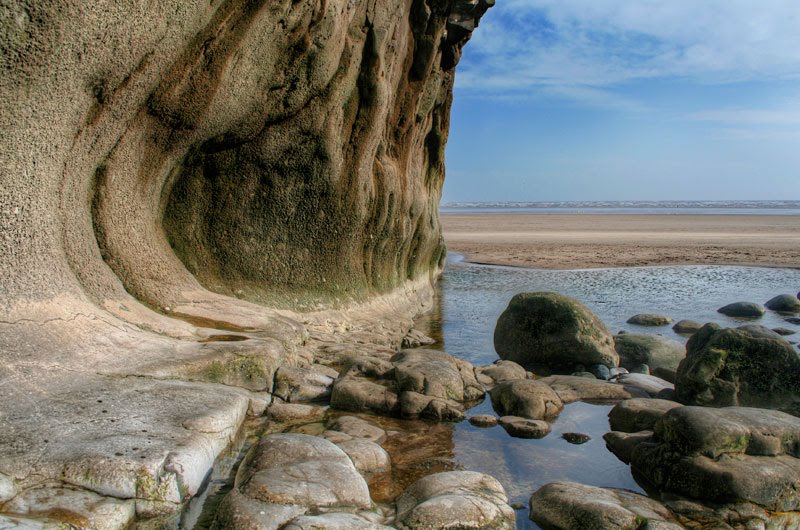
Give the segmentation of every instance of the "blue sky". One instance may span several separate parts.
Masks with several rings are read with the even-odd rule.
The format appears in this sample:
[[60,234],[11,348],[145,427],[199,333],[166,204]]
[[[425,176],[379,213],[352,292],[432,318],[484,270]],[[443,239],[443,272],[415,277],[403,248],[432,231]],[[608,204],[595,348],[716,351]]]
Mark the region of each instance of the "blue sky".
[[800,201],[800,0],[497,0],[468,44],[457,72],[443,201],[451,201],[796,199]]

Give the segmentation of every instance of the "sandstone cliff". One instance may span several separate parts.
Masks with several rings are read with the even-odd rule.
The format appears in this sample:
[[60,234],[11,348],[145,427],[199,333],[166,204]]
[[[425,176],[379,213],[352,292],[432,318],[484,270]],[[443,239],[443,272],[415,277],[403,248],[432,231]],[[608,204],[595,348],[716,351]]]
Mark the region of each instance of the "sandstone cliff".
[[442,267],[444,252],[437,213],[454,73],[464,43],[493,0],[203,0],[123,1],[0,1],[0,403],[0,504],[15,494],[51,481],[129,502],[141,516],[161,510],[152,503],[178,504],[194,493],[214,458],[229,442],[248,410],[252,413],[269,400],[273,374],[279,365],[309,363],[322,344],[346,343],[354,332],[361,342],[396,344],[417,311],[430,305],[433,280]]

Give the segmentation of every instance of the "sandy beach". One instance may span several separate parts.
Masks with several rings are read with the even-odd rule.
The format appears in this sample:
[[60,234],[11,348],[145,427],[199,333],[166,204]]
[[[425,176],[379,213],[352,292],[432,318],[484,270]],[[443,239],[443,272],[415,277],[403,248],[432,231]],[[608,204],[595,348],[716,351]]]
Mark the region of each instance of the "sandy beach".
[[445,213],[441,216],[444,229],[444,236],[449,250],[463,254],[469,262],[554,269],[701,264],[758,265],[764,266],[800,267],[800,216],[778,215],[588,214],[481,213],[475,214]]

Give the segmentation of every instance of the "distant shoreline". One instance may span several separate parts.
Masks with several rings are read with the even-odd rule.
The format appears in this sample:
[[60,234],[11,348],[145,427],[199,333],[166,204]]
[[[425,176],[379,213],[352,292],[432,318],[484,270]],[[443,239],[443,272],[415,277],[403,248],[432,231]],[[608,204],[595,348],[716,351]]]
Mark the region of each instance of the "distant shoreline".
[[691,214],[619,213],[540,213],[518,212],[455,213],[444,211],[441,216],[447,249],[464,255],[465,261],[484,264],[547,269],[577,269],[671,265],[729,265],[800,268],[800,215],[695,213]]

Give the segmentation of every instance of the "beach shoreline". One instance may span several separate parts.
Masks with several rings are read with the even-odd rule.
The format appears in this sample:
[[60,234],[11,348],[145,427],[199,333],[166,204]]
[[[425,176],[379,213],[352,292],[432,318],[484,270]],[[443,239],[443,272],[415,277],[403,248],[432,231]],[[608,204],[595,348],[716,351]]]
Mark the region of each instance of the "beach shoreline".
[[547,269],[586,269],[624,267],[697,265],[726,265],[800,268],[800,215],[712,214],[624,214],[493,212],[489,213],[441,213],[443,231],[448,250],[463,255],[465,261],[478,264]]

